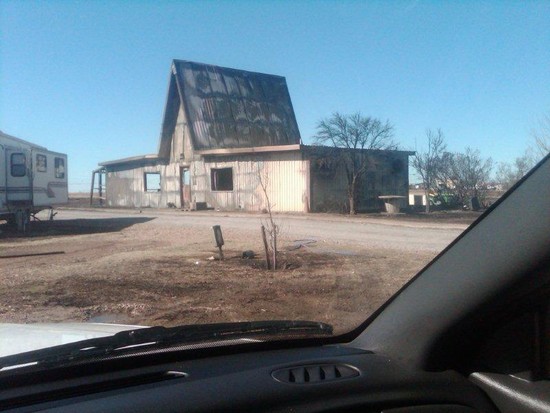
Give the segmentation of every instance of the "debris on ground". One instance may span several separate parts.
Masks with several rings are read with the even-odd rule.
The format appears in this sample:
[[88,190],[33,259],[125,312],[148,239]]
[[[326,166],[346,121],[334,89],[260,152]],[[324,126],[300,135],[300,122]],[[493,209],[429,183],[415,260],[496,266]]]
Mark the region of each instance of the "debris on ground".
[[242,256],[241,258],[246,259],[251,259],[256,257],[256,253],[254,251],[250,250],[245,250],[247,251],[243,251]]

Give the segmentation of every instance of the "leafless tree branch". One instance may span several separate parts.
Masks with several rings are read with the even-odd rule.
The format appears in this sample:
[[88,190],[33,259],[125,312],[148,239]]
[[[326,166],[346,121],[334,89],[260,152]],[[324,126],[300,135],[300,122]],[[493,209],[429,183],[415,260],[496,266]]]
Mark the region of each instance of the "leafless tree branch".
[[315,144],[329,146],[334,148],[330,155],[337,160],[336,164],[343,165],[348,185],[347,192],[350,214],[356,214],[356,195],[358,191],[358,187],[368,168],[368,150],[397,149],[397,146],[393,140],[393,127],[389,121],[384,122],[375,118],[362,116],[360,111],[350,115],[346,115],[336,112],[329,118],[320,120],[317,125],[317,131],[314,137]]

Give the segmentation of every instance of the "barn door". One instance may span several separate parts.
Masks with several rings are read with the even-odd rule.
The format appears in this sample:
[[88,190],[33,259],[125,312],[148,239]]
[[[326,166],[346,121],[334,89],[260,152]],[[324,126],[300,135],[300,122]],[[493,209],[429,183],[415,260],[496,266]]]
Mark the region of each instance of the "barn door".
[[7,166],[6,170],[7,202],[9,203],[15,201],[32,201],[31,171],[30,166],[31,161],[30,156],[30,152],[22,149],[10,149],[8,148],[5,153]]

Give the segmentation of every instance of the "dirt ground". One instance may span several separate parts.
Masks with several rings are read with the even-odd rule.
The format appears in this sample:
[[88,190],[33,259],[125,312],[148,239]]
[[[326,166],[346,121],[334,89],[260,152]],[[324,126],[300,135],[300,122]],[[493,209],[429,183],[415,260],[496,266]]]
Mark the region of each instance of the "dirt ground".
[[[433,252],[412,253],[388,249],[365,250],[355,245],[330,246],[290,239],[281,239],[283,270],[267,271],[261,256],[251,259],[241,259],[244,249],[261,253],[261,240],[257,233],[235,230],[224,231],[226,261],[210,260],[216,253],[212,232],[194,228],[177,228],[155,225],[152,218],[139,217],[84,219],[34,223],[31,234],[21,235],[8,230],[4,224],[0,226],[0,322],[111,322],[145,325],[166,325],[271,319],[297,319],[322,321],[334,325],[336,333],[348,330],[358,325],[434,256]],[[18,257],[24,254],[49,254]]]

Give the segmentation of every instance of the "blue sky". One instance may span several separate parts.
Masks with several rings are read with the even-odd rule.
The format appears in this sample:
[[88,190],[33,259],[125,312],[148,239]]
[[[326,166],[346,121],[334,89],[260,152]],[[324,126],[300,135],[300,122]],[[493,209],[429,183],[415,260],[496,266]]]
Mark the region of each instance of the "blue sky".
[[346,113],[358,112],[390,121],[395,125],[395,137],[403,149],[423,149],[426,128],[442,128],[451,150],[459,151],[470,145],[497,162],[508,161],[521,154],[530,142],[529,132],[543,115],[550,112],[550,2],[428,1],[254,1],[23,1],[1,0],[0,5],[0,130],[69,155],[70,190],[88,191],[91,171],[100,161],[156,152],[171,60],[175,58],[286,76],[302,137],[309,144],[317,121],[335,111]]

